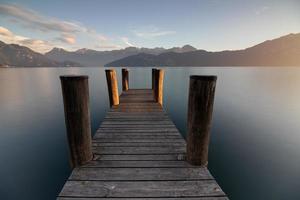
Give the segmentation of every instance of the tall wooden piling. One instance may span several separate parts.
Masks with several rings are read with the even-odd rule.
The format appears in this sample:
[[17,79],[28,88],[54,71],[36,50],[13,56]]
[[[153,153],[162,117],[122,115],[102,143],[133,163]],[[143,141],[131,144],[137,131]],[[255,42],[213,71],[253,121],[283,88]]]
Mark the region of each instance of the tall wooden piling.
[[155,72],[157,69],[156,68],[152,68],[152,90],[154,90],[155,78]]
[[190,164],[204,166],[208,165],[208,151],[210,135],[211,124],[214,98],[217,76],[190,76],[189,96],[188,105],[188,122],[187,139],[187,160]]
[[122,71],[122,91],[127,91],[129,88],[129,73],[128,69],[123,68]]
[[163,86],[164,74],[164,70],[160,69],[156,69],[154,72],[154,100],[160,104],[161,106],[163,103]]
[[91,135],[91,125],[90,118],[89,101],[89,97],[88,76],[60,76],[61,82],[62,90],[64,105],[65,117],[65,121],[70,152],[70,159],[71,167],[74,168],[84,164],[91,160],[93,156],[92,152]]
[[119,100],[118,87],[116,71],[111,69],[107,69],[109,70],[105,70],[106,74],[107,84],[109,96],[110,104],[110,106],[117,105],[119,104]]

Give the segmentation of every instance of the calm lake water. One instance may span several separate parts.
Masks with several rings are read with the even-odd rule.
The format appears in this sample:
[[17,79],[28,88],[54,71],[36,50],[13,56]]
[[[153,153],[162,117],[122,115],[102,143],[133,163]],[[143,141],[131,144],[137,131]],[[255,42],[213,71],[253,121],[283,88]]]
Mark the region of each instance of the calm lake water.
[[[213,118],[213,124],[209,154],[209,169],[223,189],[232,200],[265,200],[300,199],[300,68],[242,67],[231,67],[189,68],[166,68],[164,90],[164,107],[181,132],[185,135],[186,128],[188,85],[190,75],[218,75]],[[67,69],[51,68],[22,68],[20,69],[0,69],[0,199],[47,200],[54,199],[71,172],[68,161],[68,151],[64,121],[63,105],[59,75],[70,74],[84,74],[89,76],[92,126],[92,133],[96,130],[109,107],[104,68],[71,68]],[[151,68],[130,68],[130,87],[135,88],[151,87]],[[120,80],[120,69],[116,69]]]

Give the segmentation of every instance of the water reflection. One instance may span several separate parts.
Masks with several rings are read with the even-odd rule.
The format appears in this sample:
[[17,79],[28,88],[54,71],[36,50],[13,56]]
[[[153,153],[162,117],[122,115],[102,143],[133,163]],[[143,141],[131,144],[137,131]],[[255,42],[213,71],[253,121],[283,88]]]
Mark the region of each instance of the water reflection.
[[[299,103],[300,69],[291,67],[287,68],[227,68],[166,68],[164,90],[164,107],[179,129],[185,136],[187,111],[188,83],[189,75],[193,74],[218,76],[215,101],[211,142],[209,156],[209,168],[224,190],[233,199],[242,200],[263,199],[300,199],[298,189],[300,185],[300,152],[299,147],[300,142],[299,129],[300,107]],[[59,76],[63,74],[85,74],[89,76],[92,128],[94,133],[108,109],[108,100],[105,75],[103,68],[71,68],[67,69],[47,68],[33,69],[0,69],[0,158],[2,162],[0,172],[0,189],[1,199],[54,199],[70,172],[68,161],[68,150],[66,142],[63,109]],[[130,87],[140,88],[151,87],[151,68],[130,68]],[[121,80],[121,69],[117,69],[118,79]],[[119,81],[119,91],[121,91],[121,81]]]

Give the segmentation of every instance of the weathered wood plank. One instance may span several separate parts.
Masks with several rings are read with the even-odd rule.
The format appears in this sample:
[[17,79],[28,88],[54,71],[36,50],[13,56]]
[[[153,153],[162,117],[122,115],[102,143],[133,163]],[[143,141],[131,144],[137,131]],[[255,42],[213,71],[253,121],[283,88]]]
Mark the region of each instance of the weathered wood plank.
[[185,160],[185,154],[170,154],[144,155],[137,155],[139,154],[131,155],[125,155],[127,154],[119,155],[106,155],[94,153],[94,160],[113,161],[180,161]]
[[170,125],[174,126],[174,124],[170,121],[167,120],[163,121],[118,121],[108,120],[104,120],[102,123],[102,125],[114,125],[112,126],[119,125]]
[[160,147],[147,147],[143,146],[135,147],[103,147],[99,146],[101,147],[92,147],[94,153],[103,154],[101,155],[114,154],[153,154],[151,155],[158,154],[172,154],[185,153],[185,147],[181,146],[176,146],[172,147],[168,146]]
[[178,133],[174,132],[167,132],[163,133],[155,132],[150,133],[146,132],[129,132],[125,133],[117,132],[98,132],[96,137],[104,137],[108,135],[111,135],[113,137],[125,136],[125,137],[136,136],[167,136],[174,136],[179,137],[180,135]]
[[98,146],[107,147],[160,147],[171,146],[169,147],[178,146],[186,146],[185,142],[176,142],[164,143],[150,142],[146,143],[132,142],[134,143],[126,142],[128,143],[122,142],[119,143],[115,142],[111,143],[103,142],[94,142],[91,144],[95,147],[100,147]]
[[214,179],[210,174],[206,168],[84,168],[75,168],[68,180],[79,180],[108,181],[106,180],[113,181],[148,181],[169,180],[177,180],[175,181],[182,180],[203,180]]
[[214,180],[206,180],[204,181],[127,181],[115,182],[111,181],[107,182],[103,181],[67,181],[60,195],[61,196],[86,197],[176,197],[211,196],[224,195],[221,189]]
[[95,147],[99,146],[106,147],[112,146],[113,147],[127,147],[125,146],[134,147],[142,147],[140,146],[149,147],[158,147],[171,146],[169,147],[178,146],[183,146],[185,147],[186,145],[184,141],[180,142],[164,143],[150,143],[152,142],[146,143],[130,143],[132,142],[124,143],[118,143],[114,142],[114,143],[101,142],[93,141],[92,145]]
[[155,138],[141,139],[134,139],[122,138],[112,139],[104,138],[102,139],[94,138],[93,142],[111,143],[165,143],[178,142],[182,142],[186,140],[182,139],[159,139]]
[[145,129],[160,129],[164,130],[162,129],[175,128],[176,130],[176,126],[174,125],[146,125],[139,124],[135,125],[101,125],[100,128],[104,128],[119,129],[139,129],[137,130],[142,129],[142,130]]
[[104,121],[117,122],[148,122],[150,121],[154,123],[155,122],[163,122],[168,121],[170,120],[166,117],[151,117],[153,118],[147,117],[149,118],[139,117],[134,118],[132,117],[118,117],[120,118],[116,117],[111,118],[109,117],[105,117],[103,121],[104,123]]
[[196,166],[191,165],[188,163],[184,161],[164,161],[166,160],[160,161],[132,161],[128,160],[124,161],[96,161],[94,160],[82,166],[83,167],[89,167],[108,168],[120,168],[124,167],[128,168],[132,167],[133,168],[151,168],[158,167],[163,168],[161,167],[171,168],[169,167],[176,168],[192,168]]
[[168,118],[168,115],[162,114],[157,114],[153,112],[149,112],[149,115],[147,115],[147,113],[138,112],[132,113],[127,113],[123,112],[121,115],[119,111],[118,113],[117,111],[106,115],[107,118],[113,118],[132,119],[138,119],[143,118],[141,119],[158,118]]
[[101,135],[97,134],[96,136],[95,134],[95,139],[100,139],[98,140],[105,139],[180,139],[183,138],[179,135],[161,135],[157,136],[153,135],[117,135],[107,134]]
[[150,127],[145,128],[141,127],[142,128],[115,128],[101,127],[101,129],[100,127],[96,133],[103,132],[108,132],[106,133],[113,132],[118,132],[122,131],[124,133],[136,133],[140,132],[149,133],[155,133],[153,132],[159,133],[176,132],[178,132],[178,135],[180,135],[177,129],[173,127],[174,128],[163,128],[165,129],[157,128],[148,128]]
[[159,112],[143,113],[139,112],[135,112],[127,113],[115,111],[114,112],[110,111],[109,111],[106,116],[124,116],[122,117],[129,116],[127,117],[132,116],[142,116],[146,117],[149,116],[147,117],[151,116],[149,117],[153,116],[151,117],[155,116],[153,117],[158,116],[168,116],[167,114],[161,111]]
[[[185,198],[187,197],[182,197],[164,198],[134,198],[134,200],[228,200],[228,198],[223,196],[216,196],[214,197],[191,197]],[[76,197],[60,197],[56,199],[59,200],[132,200],[132,198],[97,198],[84,197],[80,198]]]

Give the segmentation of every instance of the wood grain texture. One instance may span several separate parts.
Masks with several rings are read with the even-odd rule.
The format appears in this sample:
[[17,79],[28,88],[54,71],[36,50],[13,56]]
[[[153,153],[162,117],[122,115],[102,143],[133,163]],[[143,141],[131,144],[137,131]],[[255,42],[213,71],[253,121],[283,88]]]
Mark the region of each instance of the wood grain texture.
[[88,76],[60,76],[61,82],[64,104],[65,118],[65,122],[67,131],[67,135],[70,153],[70,163],[72,168],[84,164],[92,159],[91,136],[90,110],[89,107],[89,99]]
[[164,147],[168,146],[170,147],[181,146],[185,147],[185,142],[181,142],[161,143],[153,142],[141,143],[137,142],[129,143],[131,142],[125,143],[120,143],[114,142],[110,143],[104,142],[106,143],[94,141],[92,144],[93,147],[128,147]]
[[228,199],[209,172],[206,167],[201,167],[192,165],[186,162],[186,143],[176,127],[162,108],[161,105],[154,100],[152,90],[138,89],[130,89],[123,92],[120,98],[120,104],[112,107],[105,117],[103,122],[95,134],[92,143],[92,148],[94,155],[93,160],[80,167],[74,169],[58,197],[58,199],[63,200],[103,199],[126,200],[132,199],[139,200],[178,200],[182,199],[187,200],[226,200]]
[[163,88],[164,74],[164,70],[160,69],[156,69],[158,70],[155,70],[154,83],[154,98],[155,102],[157,102],[161,105],[163,105]]
[[224,195],[221,189],[214,180],[203,180],[199,181],[114,181],[67,181],[60,195],[61,196],[66,196],[68,195],[76,197],[142,197],[181,197],[206,196],[204,197],[211,196]]
[[213,180],[213,178],[210,174],[206,168],[160,168],[158,167],[152,168],[101,168],[93,167],[95,168],[78,168],[74,169],[68,180],[82,180],[119,181],[143,181],[172,180],[209,180],[207,179]]
[[211,125],[213,109],[214,98],[217,76],[191,76],[190,79],[189,93],[188,108],[188,115],[187,146],[187,159],[190,163],[195,165],[206,166],[208,163],[208,151]]
[[155,80],[155,72],[157,69],[156,68],[152,68],[152,90],[154,90],[154,85],[155,83],[154,84]]
[[145,168],[164,168],[162,167],[169,168],[190,168],[197,167],[192,165],[184,161],[173,161],[175,160],[169,161],[164,160],[160,161],[132,161],[128,160],[122,161],[113,161],[107,160],[109,161],[103,161],[94,160],[80,167],[89,167],[108,168],[138,168],[136,167]]
[[[216,196],[214,197],[191,197],[185,198],[187,197],[182,197],[164,198],[134,198],[134,200],[228,200],[228,198],[223,196]],[[58,197],[57,200],[132,200],[132,198],[111,198],[107,197],[103,198],[98,198],[82,197]]]
[[118,87],[116,71],[111,69],[107,70],[105,70],[107,83],[108,93],[109,94],[110,106],[117,105],[119,104],[119,100]]
[[110,155],[94,154],[94,160],[109,161],[180,161],[185,160],[185,154],[162,154],[156,155],[150,154],[151,155],[140,154],[142,155],[134,154],[130,155],[126,154],[120,155]]
[[122,71],[122,89],[123,91],[127,91],[129,88],[129,73],[128,69],[123,68]]

